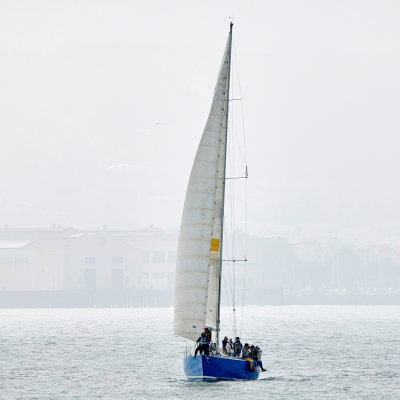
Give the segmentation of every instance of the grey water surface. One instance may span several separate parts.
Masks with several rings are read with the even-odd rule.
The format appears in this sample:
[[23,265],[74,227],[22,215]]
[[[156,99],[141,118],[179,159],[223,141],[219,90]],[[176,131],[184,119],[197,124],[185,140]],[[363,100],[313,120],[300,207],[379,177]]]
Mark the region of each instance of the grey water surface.
[[[274,307],[245,307],[242,329],[242,340],[262,346],[263,362],[268,371],[262,374],[259,381],[202,383],[188,382],[184,377],[182,363],[185,341],[172,335],[173,309],[36,309],[0,310],[0,399],[189,399],[387,399],[400,399],[400,306],[296,306]],[[223,309],[223,335],[233,336],[231,324],[232,313],[227,309]],[[239,310],[238,332],[241,324]]]

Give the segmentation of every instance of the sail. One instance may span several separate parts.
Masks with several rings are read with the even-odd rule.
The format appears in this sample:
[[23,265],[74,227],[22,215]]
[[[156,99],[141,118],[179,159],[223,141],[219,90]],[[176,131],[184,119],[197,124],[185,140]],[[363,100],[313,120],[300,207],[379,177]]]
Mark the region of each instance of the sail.
[[179,238],[176,269],[174,324],[174,333],[178,335],[195,341],[203,331],[205,326],[216,327],[219,316],[220,264],[220,259],[222,255],[222,237],[226,152],[230,62],[232,29],[229,35],[215,90],[211,108],[205,128],[196,154],[187,189],[182,218]]

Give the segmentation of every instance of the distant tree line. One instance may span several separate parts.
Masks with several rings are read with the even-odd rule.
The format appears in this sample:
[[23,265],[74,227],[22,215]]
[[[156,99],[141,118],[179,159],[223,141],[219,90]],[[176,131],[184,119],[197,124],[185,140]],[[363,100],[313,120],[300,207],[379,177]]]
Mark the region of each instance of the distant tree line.
[[291,243],[288,239],[280,237],[272,238],[265,238],[249,237],[249,257],[252,266],[258,270],[256,286],[260,287],[279,288],[291,291],[315,291],[319,292],[342,291],[362,292],[367,293],[377,291],[398,291],[400,287],[400,255],[398,249],[387,245],[377,246],[357,246],[337,240],[332,240],[326,244],[316,241],[310,241],[298,243]]

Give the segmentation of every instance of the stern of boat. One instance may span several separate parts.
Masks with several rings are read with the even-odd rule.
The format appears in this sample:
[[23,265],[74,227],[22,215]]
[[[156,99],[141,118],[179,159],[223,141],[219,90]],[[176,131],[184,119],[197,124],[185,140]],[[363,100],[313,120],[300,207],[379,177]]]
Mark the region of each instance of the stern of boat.
[[184,370],[186,377],[190,380],[257,380],[261,371],[259,366],[255,367],[255,371],[251,371],[248,362],[241,359],[222,357],[216,356],[206,357],[204,354],[195,358],[189,356],[184,359]]

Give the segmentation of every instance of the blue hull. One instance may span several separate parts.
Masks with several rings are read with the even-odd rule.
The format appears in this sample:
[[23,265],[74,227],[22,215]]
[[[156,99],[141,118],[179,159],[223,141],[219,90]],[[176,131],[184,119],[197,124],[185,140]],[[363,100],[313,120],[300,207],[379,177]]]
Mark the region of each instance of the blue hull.
[[222,357],[212,356],[209,358],[203,355],[194,358],[190,356],[184,359],[184,372],[188,379],[213,380],[257,380],[260,373],[260,367],[257,365],[255,372],[251,371],[248,362],[240,359]]

